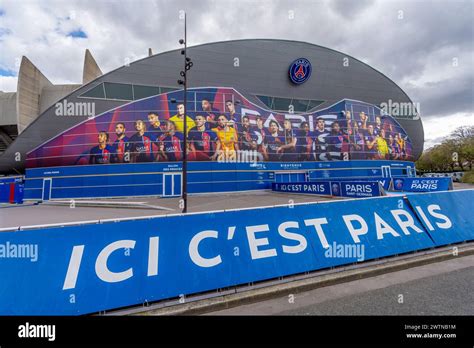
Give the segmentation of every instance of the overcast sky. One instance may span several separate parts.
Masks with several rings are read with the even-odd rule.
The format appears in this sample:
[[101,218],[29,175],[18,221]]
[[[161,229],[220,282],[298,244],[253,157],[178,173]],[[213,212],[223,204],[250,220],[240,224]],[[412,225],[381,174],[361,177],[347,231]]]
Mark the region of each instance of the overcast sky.
[[182,37],[182,24],[179,20],[179,10],[186,10],[188,17],[188,45],[217,41],[246,38],[276,38],[305,41],[338,50],[366,62],[389,77],[402,87],[415,103],[419,103],[425,130],[425,148],[430,147],[460,125],[474,125],[474,0],[391,1],[335,0],[319,1],[301,0],[281,1],[205,0],[183,1],[170,0],[90,1],[58,1],[0,0],[0,91],[15,91],[20,59],[24,54],[55,84],[81,82],[84,50],[89,47],[104,73],[124,64],[146,56],[149,46],[156,53],[180,47],[177,40]]

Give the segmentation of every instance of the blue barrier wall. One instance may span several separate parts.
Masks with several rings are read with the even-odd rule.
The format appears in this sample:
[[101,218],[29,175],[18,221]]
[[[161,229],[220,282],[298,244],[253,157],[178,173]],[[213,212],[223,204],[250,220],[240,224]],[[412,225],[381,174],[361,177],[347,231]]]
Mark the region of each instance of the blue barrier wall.
[[[459,240],[460,230],[468,233],[461,239],[474,240],[474,221],[466,218],[472,211],[472,205],[455,204],[460,200],[474,202],[474,189],[408,197],[411,203],[400,197],[386,197],[246,210],[161,217],[137,220],[52,228],[37,230],[0,233],[0,314],[14,315],[43,314],[82,314],[186,295],[229,286],[268,279],[429,248]],[[425,228],[412,209],[412,205],[421,207],[431,223],[444,226],[437,239],[436,232]],[[20,245],[24,245],[23,254],[31,253],[29,258],[12,257],[12,250],[20,250]],[[451,220],[451,226],[443,225],[447,219]],[[433,202],[440,208],[428,208]]]
[[[392,178],[374,177],[370,177],[368,178],[338,178],[337,181],[345,182],[346,181],[378,181],[381,185],[386,191],[389,190]],[[310,181],[317,182],[323,180],[321,179],[311,179],[313,180],[308,180]]]
[[377,181],[359,181],[339,180],[335,181],[318,180],[310,182],[280,183],[272,183],[272,191],[293,193],[310,194],[356,198],[360,198],[375,197],[384,195],[383,186]]
[[408,195],[407,198],[419,220],[428,232],[437,246],[467,241],[474,239],[474,220],[473,216],[474,208],[474,190],[461,190],[457,191]]
[[453,186],[452,177],[436,178],[427,178],[419,177],[417,178],[393,178],[393,190],[397,191],[412,192],[431,192],[452,190]]
[[10,176],[8,177],[0,177],[0,203],[15,203],[19,204],[23,202],[24,190],[23,177],[15,176]]
[[[366,178],[381,178],[383,173],[401,176],[406,175],[415,167],[413,163],[400,161],[370,161],[301,162],[293,162],[281,163],[276,162],[248,163],[189,162],[188,167],[188,193],[213,192],[227,192],[248,190],[271,189],[271,184],[282,178],[287,181],[282,175],[286,173],[293,173],[294,181],[299,181],[306,176],[310,179],[333,178],[358,179],[361,174]],[[135,196],[146,195],[163,195],[167,190],[163,185],[163,174],[181,173],[181,163],[145,163],[139,164],[90,165],[26,169],[25,199],[42,199],[44,195],[45,179],[51,178],[51,185],[50,198],[55,199],[99,197]],[[49,190],[49,182],[46,186]]]

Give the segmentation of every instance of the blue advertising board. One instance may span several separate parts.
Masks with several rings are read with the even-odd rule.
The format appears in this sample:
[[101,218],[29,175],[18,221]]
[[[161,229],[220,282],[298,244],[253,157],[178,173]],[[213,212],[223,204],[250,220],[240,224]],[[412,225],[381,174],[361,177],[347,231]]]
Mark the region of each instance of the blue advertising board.
[[[466,206],[457,204],[457,200],[474,202],[474,189],[463,193],[453,192],[408,197],[410,203],[403,197],[382,197],[367,199],[305,204],[232,211],[170,216],[131,220],[0,233],[0,314],[11,315],[57,314],[61,315],[90,313],[192,294],[225,287],[310,271],[430,248],[446,242],[460,240],[455,226],[472,233],[460,239],[472,241],[473,221],[467,218],[472,211],[472,203]],[[424,225],[412,209],[412,205],[420,206],[432,225],[441,228],[438,240],[437,232]],[[446,223],[446,218],[451,221],[450,227]]]
[[[389,190],[391,182],[391,178],[374,177],[366,178],[353,178],[347,177],[349,178],[340,178],[334,179],[341,182],[348,181],[353,181],[362,182],[366,181],[370,182],[377,181],[380,183],[384,190]],[[310,180],[311,182],[314,181],[321,181],[317,179],[313,179],[315,180]]]
[[341,196],[346,197],[352,197],[356,198],[363,197],[368,197],[381,196],[383,191],[379,182],[377,181],[340,181]]
[[407,198],[419,220],[430,234],[436,245],[443,245],[467,241],[474,240],[474,219],[472,214],[474,211],[474,190],[455,190],[457,191],[408,195]]
[[393,190],[397,191],[412,192],[431,192],[452,190],[452,178],[448,177],[438,178],[420,178],[393,178]]
[[330,181],[322,181],[320,182],[311,182],[289,183],[272,183],[272,190],[274,191],[294,193],[301,193],[322,195],[326,195],[330,196],[331,192]]
[[19,204],[23,202],[24,190],[23,177],[2,177],[0,180],[0,203],[15,203]]
[[[281,181],[304,181],[305,173],[311,180],[364,181],[372,181],[377,180],[387,185],[389,179],[381,177],[381,166],[390,167],[392,174],[399,176],[414,163],[398,161],[354,160],[355,161],[313,162],[266,162],[244,163],[190,162],[188,166],[188,192],[192,193],[271,189],[272,182]],[[26,169],[25,192],[25,200],[40,200],[44,198],[43,190],[50,184],[51,199],[64,199],[154,195],[161,195],[168,190],[163,179],[163,174],[182,172],[181,163],[169,162],[150,163],[112,164],[70,166]],[[301,180],[294,177],[304,177]]]
[[311,194],[348,197],[353,198],[363,198],[380,196],[384,194],[382,187],[378,181],[326,181],[316,180],[318,181],[293,183],[272,183],[272,191],[295,193]]

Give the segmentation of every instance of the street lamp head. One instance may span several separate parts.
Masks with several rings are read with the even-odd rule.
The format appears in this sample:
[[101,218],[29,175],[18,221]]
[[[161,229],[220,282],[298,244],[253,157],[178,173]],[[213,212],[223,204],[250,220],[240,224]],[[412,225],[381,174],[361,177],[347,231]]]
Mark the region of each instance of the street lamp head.
[[184,39],[180,39],[179,42],[180,44],[184,44],[185,40],[184,42]]

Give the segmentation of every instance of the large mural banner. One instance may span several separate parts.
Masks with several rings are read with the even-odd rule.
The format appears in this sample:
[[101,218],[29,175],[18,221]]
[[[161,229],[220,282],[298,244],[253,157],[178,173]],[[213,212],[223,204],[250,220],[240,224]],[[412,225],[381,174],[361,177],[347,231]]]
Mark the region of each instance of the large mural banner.
[[[325,109],[310,113],[281,113],[265,109],[254,104],[232,88],[194,88],[187,91],[186,116],[183,90],[170,92],[135,101],[89,119],[44,143],[27,154],[27,168],[95,164],[159,162],[173,162],[183,160],[184,137],[187,137],[187,153],[189,161],[213,161],[232,162],[244,157],[253,156],[253,160],[279,162],[305,161],[372,160],[400,160],[413,161],[412,144],[405,131],[394,118],[383,113],[381,109],[368,103],[345,99]],[[184,117],[186,117],[186,131],[184,127]]]

